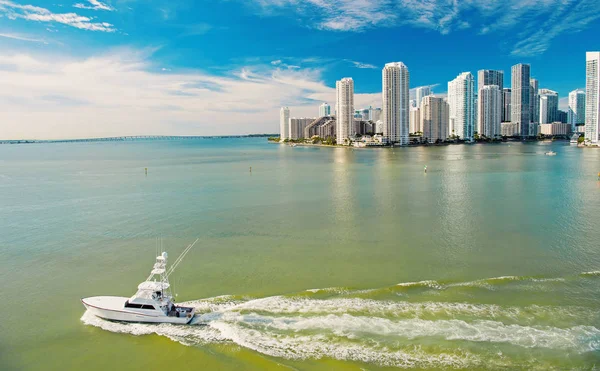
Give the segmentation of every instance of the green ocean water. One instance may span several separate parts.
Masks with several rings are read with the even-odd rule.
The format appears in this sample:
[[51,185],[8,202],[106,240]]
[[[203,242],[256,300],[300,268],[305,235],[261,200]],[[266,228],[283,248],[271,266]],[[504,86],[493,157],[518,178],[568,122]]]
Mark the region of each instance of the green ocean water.
[[[464,145],[430,148],[361,149],[291,147],[269,143],[263,138],[96,143],[0,145],[0,277],[2,297],[0,308],[0,370],[110,370],[189,369],[224,370],[284,369],[302,370],[457,369],[592,369],[600,367],[600,181],[600,151],[555,143]],[[124,324],[104,321],[86,314],[79,298],[98,295],[130,296],[152,267],[158,236],[172,258],[197,238],[201,239],[170,279],[178,300],[195,306],[204,326]],[[549,149],[557,152],[557,156],[544,156]]]

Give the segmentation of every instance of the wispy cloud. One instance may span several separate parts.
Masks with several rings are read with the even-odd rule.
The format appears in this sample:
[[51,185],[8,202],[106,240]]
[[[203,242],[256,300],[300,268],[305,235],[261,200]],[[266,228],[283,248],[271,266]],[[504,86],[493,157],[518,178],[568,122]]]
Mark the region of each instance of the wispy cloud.
[[363,0],[254,0],[261,12],[271,15],[284,15],[291,11],[306,17],[308,26],[324,30],[354,32],[360,32],[370,28],[398,26],[409,26],[434,30],[442,34],[468,29],[474,29],[480,34],[501,33],[509,38],[516,45],[511,54],[518,56],[529,56],[545,52],[554,38],[563,33],[583,30],[600,17],[600,3],[596,0]]
[[77,3],[73,5],[73,7],[82,9],[99,10],[110,11],[114,11],[115,9],[109,5],[101,2],[97,0],[87,0],[87,2],[91,5],[87,5],[82,3]]
[[372,64],[364,63],[361,62],[348,60],[348,62],[352,63],[356,68],[363,69],[377,69],[378,67]]
[[0,37],[12,39],[22,41],[33,42],[37,43],[48,44],[48,42],[42,39],[39,39],[20,35],[16,34],[12,34],[0,33]]
[[22,5],[6,0],[0,0],[0,14],[5,14],[10,20],[21,19],[39,22],[58,23],[81,29],[93,31],[110,32],[116,31],[112,24],[105,22],[97,22],[92,18],[79,15],[75,13],[54,13],[45,8],[29,5]]
[[[111,53],[82,59],[78,58],[56,60],[45,55],[11,54],[0,50],[0,110],[3,114],[0,123],[1,138],[52,138],[129,135],[142,134],[201,135],[234,134],[257,132],[278,132],[278,108],[283,105],[290,106],[293,116],[314,117],[317,113],[318,106],[322,101],[335,101],[335,89],[324,84],[320,70],[308,68],[291,69],[274,66],[269,63],[234,68],[224,75],[215,76],[198,70],[174,71],[163,71],[161,65],[152,65],[146,51],[120,50]],[[381,93],[355,95],[356,106],[380,105]]]

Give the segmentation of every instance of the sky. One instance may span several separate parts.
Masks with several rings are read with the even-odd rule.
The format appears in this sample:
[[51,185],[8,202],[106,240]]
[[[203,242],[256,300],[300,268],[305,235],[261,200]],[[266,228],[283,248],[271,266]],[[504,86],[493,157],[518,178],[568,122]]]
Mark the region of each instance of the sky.
[[431,85],[435,94],[445,94],[448,82],[465,70],[475,74],[480,69],[503,69],[505,87],[510,87],[510,67],[516,63],[529,63],[540,88],[557,90],[564,110],[569,91],[585,87],[585,51],[599,50],[600,0],[199,0],[193,1],[113,0],[0,0],[0,139],[48,139],[143,135],[222,135],[279,132],[279,107],[289,105],[292,117],[315,117],[322,101],[335,106],[335,81],[348,76],[355,80],[355,108],[381,107],[381,70],[385,63],[401,61],[409,67],[411,87]]

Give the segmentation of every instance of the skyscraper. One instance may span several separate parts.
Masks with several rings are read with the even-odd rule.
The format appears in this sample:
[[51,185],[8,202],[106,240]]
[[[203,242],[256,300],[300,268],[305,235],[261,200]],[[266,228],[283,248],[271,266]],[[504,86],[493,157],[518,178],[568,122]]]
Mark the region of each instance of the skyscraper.
[[380,108],[372,108],[370,112],[370,120],[376,122],[380,120],[381,120],[382,113],[382,109]]
[[576,126],[585,123],[585,91],[580,89],[569,92],[568,103],[568,122],[572,127],[572,131],[575,132]]
[[558,121],[558,93],[554,91],[547,89],[539,89],[539,124],[549,124]]
[[539,111],[539,92],[538,94],[539,87],[539,83],[537,79],[530,78],[530,104],[531,114],[530,123],[540,124]]
[[414,133],[422,131],[420,126],[421,122],[420,115],[420,108],[416,107],[411,107],[410,110],[409,129],[409,133]]
[[337,144],[344,144],[349,137],[353,128],[354,104],[354,84],[352,78],[344,78],[336,82],[336,140]]
[[288,107],[281,107],[280,112],[280,140],[289,139],[289,127],[290,111]]
[[477,76],[477,91],[480,91],[484,85],[497,85],[502,92],[503,88],[504,76],[503,71],[497,70],[479,70]]
[[501,124],[502,110],[503,110],[501,97],[502,95],[501,91],[497,85],[485,85],[479,90],[478,101],[478,111],[479,134],[491,138],[495,138],[501,134]]
[[523,137],[529,136],[529,125],[531,116],[530,109],[530,66],[527,64],[519,64],[512,66],[511,81],[511,121],[513,124],[517,124],[519,134]]
[[322,103],[319,108],[319,117],[330,116],[331,114],[331,109],[330,105],[326,103]]
[[431,88],[428,86],[421,86],[423,87],[419,87],[415,88],[415,107],[420,108],[422,98],[431,94]]
[[502,92],[503,96],[503,105],[502,122],[510,122],[511,118],[511,89],[509,88],[504,88]]
[[421,115],[421,130],[423,133],[423,137],[430,143],[434,143],[438,140],[445,140],[448,136],[448,128],[449,106],[447,102],[442,98],[441,98],[430,95],[423,98],[420,109]]
[[448,83],[449,122],[449,132],[464,139],[473,139],[475,117],[475,105],[474,76],[469,72],[464,72]]
[[392,143],[397,142],[403,145],[409,144],[409,72],[407,67],[401,62],[387,63],[382,71],[382,83],[383,87],[382,91],[383,105],[383,137]]
[[599,144],[600,122],[600,56],[600,52],[586,52],[586,92],[585,115],[585,139],[586,143]]

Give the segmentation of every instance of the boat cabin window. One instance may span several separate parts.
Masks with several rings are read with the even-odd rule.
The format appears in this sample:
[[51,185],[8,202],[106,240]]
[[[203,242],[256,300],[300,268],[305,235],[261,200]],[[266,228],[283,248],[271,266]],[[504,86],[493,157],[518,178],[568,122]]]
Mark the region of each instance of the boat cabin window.
[[128,300],[125,304],[126,309],[127,308],[144,309],[155,310],[155,307],[151,305],[149,305],[130,303]]

